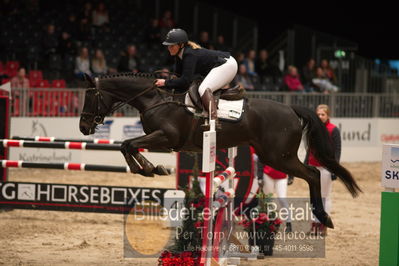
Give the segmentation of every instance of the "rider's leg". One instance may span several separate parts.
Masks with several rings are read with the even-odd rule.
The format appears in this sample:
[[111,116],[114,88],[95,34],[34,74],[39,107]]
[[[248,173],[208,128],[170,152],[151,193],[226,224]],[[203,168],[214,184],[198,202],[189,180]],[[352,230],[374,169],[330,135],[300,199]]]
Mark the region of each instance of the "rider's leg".
[[237,72],[237,64],[236,60],[230,56],[224,64],[219,66],[212,69],[204,79],[200,86],[198,90],[201,97],[204,108],[209,112],[209,107],[213,108],[212,109],[211,114],[211,118],[216,120],[217,116],[216,103],[213,96],[213,92],[221,88],[233,80]]

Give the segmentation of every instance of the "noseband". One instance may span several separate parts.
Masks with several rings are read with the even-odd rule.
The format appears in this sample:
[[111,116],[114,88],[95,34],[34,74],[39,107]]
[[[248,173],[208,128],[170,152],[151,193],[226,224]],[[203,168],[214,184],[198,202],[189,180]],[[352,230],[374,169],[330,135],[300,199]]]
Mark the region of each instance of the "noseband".
[[104,123],[103,122],[105,117],[100,114],[100,102],[104,101],[103,100],[103,96],[99,89],[97,88],[90,88],[87,90],[94,90],[95,92],[95,94],[94,94],[97,99],[97,113],[87,112],[81,112],[82,115],[87,115],[94,116],[93,121],[95,125],[99,125]]
[[[94,88],[90,88],[87,90],[94,90],[96,94],[94,94],[97,99],[97,111],[96,113],[88,112],[81,112],[82,115],[89,115],[94,116],[93,121],[96,125],[98,125],[103,124],[105,116],[100,114],[101,102],[104,104],[102,91],[98,88],[98,78],[95,78],[95,86]],[[128,99],[129,100],[119,102],[118,104],[111,109],[108,113],[112,113],[118,109],[139,97],[151,90],[155,88],[155,82],[152,86],[145,89],[136,95]],[[109,91],[104,91],[103,89],[103,92],[105,92],[118,99],[120,98],[115,94]]]

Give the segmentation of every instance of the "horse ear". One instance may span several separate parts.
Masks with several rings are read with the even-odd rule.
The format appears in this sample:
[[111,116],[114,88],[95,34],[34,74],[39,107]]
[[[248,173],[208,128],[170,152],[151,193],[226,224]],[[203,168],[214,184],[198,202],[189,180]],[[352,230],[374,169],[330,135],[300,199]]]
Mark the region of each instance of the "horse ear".
[[91,76],[86,73],[83,73],[83,77],[86,82],[88,82],[89,88],[94,88],[96,87],[94,82]]

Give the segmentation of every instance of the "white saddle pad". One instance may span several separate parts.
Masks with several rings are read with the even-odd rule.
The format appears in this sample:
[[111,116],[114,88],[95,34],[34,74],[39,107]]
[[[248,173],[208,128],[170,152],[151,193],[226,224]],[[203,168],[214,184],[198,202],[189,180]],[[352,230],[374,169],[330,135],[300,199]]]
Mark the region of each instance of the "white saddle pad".
[[[221,99],[219,99],[218,106],[218,110],[217,114],[219,119],[224,119],[234,121],[236,121],[240,119],[243,112],[243,107],[244,99],[234,101],[230,101]],[[189,106],[193,106],[194,105],[191,100],[187,92],[185,99],[185,104]],[[195,109],[190,107],[187,108],[190,112],[195,113]]]

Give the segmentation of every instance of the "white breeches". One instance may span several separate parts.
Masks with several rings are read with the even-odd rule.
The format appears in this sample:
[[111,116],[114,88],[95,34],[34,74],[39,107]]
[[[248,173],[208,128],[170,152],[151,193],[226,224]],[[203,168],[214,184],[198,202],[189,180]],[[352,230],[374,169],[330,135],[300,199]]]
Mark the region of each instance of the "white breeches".
[[201,84],[199,88],[199,93],[201,98],[207,88],[213,91],[212,92],[217,90],[223,87],[228,84],[233,80],[237,73],[238,65],[234,57],[230,56],[225,63],[219,66],[212,69],[204,79]]
[[[321,195],[323,200],[323,204],[325,211],[329,214],[330,214],[332,206],[331,196],[332,188],[332,184],[333,182],[331,178],[331,173],[326,169],[322,167],[315,167],[320,171],[321,191]],[[319,222],[317,219],[316,217],[316,221]]]
[[[263,190],[265,194],[271,194],[276,193],[277,198],[281,206],[282,207],[287,209],[287,211],[289,207],[287,199],[287,189],[288,183],[287,185],[288,178],[280,179],[273,179],[269,176],[266,174],[263,175],[264,185]],[[288,216],[286,222],[291,222],[291,219],[290,212],[288,212]]]

